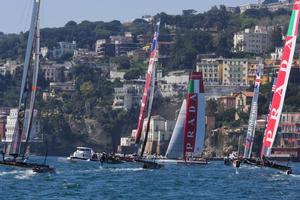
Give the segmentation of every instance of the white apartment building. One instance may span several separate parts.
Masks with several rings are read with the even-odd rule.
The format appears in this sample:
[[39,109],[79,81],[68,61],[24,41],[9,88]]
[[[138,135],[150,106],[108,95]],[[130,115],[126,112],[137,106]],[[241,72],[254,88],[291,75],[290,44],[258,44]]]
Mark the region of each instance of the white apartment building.
[[[13,135],[15,127],[17,120],[17,109],[11,109],[10,112],[9,116],[7,116],[7,122],[6,127],[5,140],[2,140],[2,142],[12,142]],[[33,141],[39,141],[41,138],[40,132],[41,128],[40,121],[36,119],[37,115],[37,110],[34,110],[33,122],[30,135],[30,140]],[[25,120],[23,121],[27,122],[27,120],[29,112],[27,109],[25,115]],[[24,143],[27,137],[27,136],[23,135],[22,140]],[[28,124],[25,124],[24,127],[24,133],[27,128],[28,128]]]
[[173,72],[169,72],[168,75],[165,76],[161,79],[164,81],[169,84],[187,84],[189,79],[189,73],[184,71],[171,71]]
[[[162,117],[158,115],[151,117],[149,130],[147,143],[146,146],[145,150],[145,154],[151,155],[156,154],[160,155],[164,155],[165,152],[175,126],[175,121],[173,120],[167,120]],[[144,131],[146,128],[146,126],[148,119],[145,119],[144,124]],[[144,137],[144,135],[142,135],[142,140]]]
[[246,11],[250,9],[259,9],[263,6],[259,3],[253,4],[254,3],[250,4],[246,4],[239,6],[240,9],[240,13],[244,13]]
[[64,55],[65,54],[74,54],[74,52],[76,49],[76,43],[74,40],[72,43],[68,42],[58,42],[58,47],[54,48],[52,52],[54,58],[58,58]]
[[222,62],[222,58],[217,58],[219,59],[212,58],[214,59],[203,59],[199,62],[197,64],[197,72],[202,72],[204,84],[207,86],[212,85],[221,85],[222,81],[222,66],[220,65]]
[[18,61],[12,60],[7,60],[6,63],[5,63],[2,65],[0,65],[0,74],[4,76],[7,72],[8,73],[12,75],[15,74],[16,70],[19,66],[22,66],[16,62]]
[[227,86],[245,86],[247,85],[248,69],[248,59],[223,59],[222,68],[223,68],[222,81],[222,85]]
[[114,88],[114,98],[112,108],[114,109],[118,109],[129,110],[133,107],[136,107],[140,105],[141,96],[143,91],[143,85],[141,84],[124,84],[123,87],[118,88]]
[[254,30],[250,29],[245,29],[244,31],[240,32],[234,34],[234,51],[237,52],[244,52],[260,54],[269,51],[272,44],[271,41],[271,35],[272,27],[269,27],[255,26]]

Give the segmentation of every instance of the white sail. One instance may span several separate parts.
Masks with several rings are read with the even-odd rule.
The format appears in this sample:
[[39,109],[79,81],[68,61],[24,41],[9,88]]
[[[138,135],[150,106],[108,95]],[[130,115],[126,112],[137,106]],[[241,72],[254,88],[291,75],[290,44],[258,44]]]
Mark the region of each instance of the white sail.
[[166,153],[166,157],[170,159],[174,159],[178,158],[182,156],[183,145],[184,131],[184,124],[186,112],[186,100],[183,101],[177,120],[173,131],[171,139],[169,143],[168,148]]

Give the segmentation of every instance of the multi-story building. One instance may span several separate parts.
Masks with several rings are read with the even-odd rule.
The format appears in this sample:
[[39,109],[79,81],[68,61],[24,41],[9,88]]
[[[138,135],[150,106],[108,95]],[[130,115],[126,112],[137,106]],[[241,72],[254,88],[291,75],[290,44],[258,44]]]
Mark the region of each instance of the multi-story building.
[[129,110],[133,107],[138,107],[140,104],[141,97],[143,90],[143,82],[139,82],[141,83],[128,83],[123,85],[123,87],[118,88],[114,88],[114,98],[112,108],[115,109],[120,109]]
[[[18,109],[11,109],[10,112],[9,116],[7,116],[6,131],[5,136],[6,137],[2,139],[2,142],[12,142],[13,135],[15,127],[17,120]],[[34,110],[32,126],[30,134],[30,140],[34,142],[35,141],[40,141],[42,137],[41,136],[40,130],[41,130],[40,122],[41,121],[37,120],[37,114],[38,114],[37,110]],[[27,120],[29,113],[29,112],[27,109],[25,113],[25,117],[24,121],[26,122],[29,120]],[[27,137],[27,136],[23,135],[22,140],[24,143]],[[25,124],[24,126],[24,130],[26,130],[28,128],[28,124]]]
[[197,63],[197,70],[198,72],[202,72],[203,76],[203,80],[205,85],[207,86],[212,85],[221,85],[222,83],[222,66],[221,64],[223,60],[222,58],[217,59],[213,58],[211,59],[201,59],[201,61]]
[[18,61],[11,60],[7,60],[6,63],[1,64],[0,67],[0,74],[4,76],[6,73],[7,75],[7,73],[12,75],[15,74],[16,71],[18,67],[22,66],[16,62]]
[[164,81],[169,84],[187,84],[189,79],[189,72],[183,71],[174,71],[170,72],[165,76],[161,79]]
[[75,81],[69,81],[67,82],[51,82],[50,85],[50,90],[52,90],[62,92],[74,92],[75,90]]
[[222,85],[227,86],[245,86],[247,85],[248,67],[248,59],[223,59],[222,66],[222,72],[223,70],[222,77]]
[[110,36],[110,40],[111,44],[114,44],[115,48],[115,55],[118,56],[127,55],[128,52],[131,52],[141,48],[139,44],[133,42],[133,36],[130,32],[126,32],[124,36]]
[[47,80],[53,82],[60,82],[64,80],[64,67],[63,65],[51,64],[43,64],[45,65],[41,65],[41,70],[44,76],[45,80]]
[[278,2],[267,4],[263,7],[267,8],[269,11],[273,12],[278,10],[281,9],[291,10],[293,5],[292,1],[290,0],[283,0]]
[[273,28],[269,27],[255,26],[254,30],[250,29],[245,29],[244,31],[240,32],[234,34],[234,51],[237,52],[243,52],[259,54],[268,52],[270,49],[272,44],[271,41],[271,32]]
[[241,14],[242,13],[243,13],[248,10],[251,9],[259,9],[263,6],[262,5],[257,3],[258,4],[252,4],[254,3],[250,4],[247,4],[239,6]]
[[96,43],[95,47],[95,51],[97,55],[97,56],[102,57],[114,57],[115,55],[115,44],[113,44],[109,43],[106,39],[100,39],[102,40],[97,40]]
[[[146,144],[145,150],[145,154],[151,155],[155,154],[160,155],[165,155],[166,150],[172,134],[173,130],[175,126],[175,121],[171,120],[167,120],[162,117],[158,115],[151,117],[149,130],[147,143]],[[146,128],[146,126],[148,119],[145,119],[144,125]],[[141,137],[144,138],[144,136]]]
[[[258,67],[260,63],[260,58],[256,58],[258,59],[250,59],[248,63],[248,72],[247,81],[247,85],[253,85],[255,84],[257,69],[258,71]],[[262,73],[264,69],[264,63],[262,63]]]
[[66,42],[58,42],[58,47],[55,47],[52,51],[53,56],[54,58],[58,58],[64,55],[65,54],[72,54],[73,56],[75,49],[76,51],[76,43],[74,40],[72,43]]

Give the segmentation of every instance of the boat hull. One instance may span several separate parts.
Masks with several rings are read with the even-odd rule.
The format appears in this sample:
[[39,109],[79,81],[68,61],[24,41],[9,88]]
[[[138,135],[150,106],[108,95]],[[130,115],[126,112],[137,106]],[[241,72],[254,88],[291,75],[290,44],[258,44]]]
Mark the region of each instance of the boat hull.
[[197,161],[199,160],[188,161],[187,159],[187,161],[181,160],[176,162],[178,163],[177,164],[183,165],[181,164],[186,165],[206,165],[209,163],[205,160],[201,161],[202,160]]
[[31,163],[16,161],[0,161],[0,165],[10,166],[15,167],[19,167],[28,169],[32,169],[34,172],[41,173],[51,173],[55,172],[55,168],[53,168],[48,165],[41,164]]
[[164,165],[158,163],[154,161],[140,159],[136,159],[135,161],[141,163],[143,163],[143,168],[146,169],[159,169],[163,167]]
[[252,159],[243,159],[239,161],[243,162],[242,163],[255,166],[262,167],[266,167],[270,168],[275,169],[286,172],[288,174],[292,174],[292,168],[288,166],[279,164],[271,161],[266,160]]

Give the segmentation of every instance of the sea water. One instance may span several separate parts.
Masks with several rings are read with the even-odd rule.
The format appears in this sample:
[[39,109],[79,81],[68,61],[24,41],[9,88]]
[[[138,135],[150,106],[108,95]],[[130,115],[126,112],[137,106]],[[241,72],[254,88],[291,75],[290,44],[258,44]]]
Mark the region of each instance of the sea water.
[[[0,199],[33,199],[31,200],[51,199],[55,200],[60,199],[64,200],[75,199],[83,200],[88,199],[97,199],[101,200],[110,199],[122,199],[126,200],[137,199],[153,200],[160,199],[178,199],[182,200],[187,199],[218,199],[223,200],[230,199],[252,199],[259,200],[264,199],[269,200],[279,199],[300,200],[300,174],[300,164],[296,163],[291,163],[295,174],[288,175],[276,170],[242,165],[238,171],[232,167],[226,166],[220,161],[215,161],[211,162],[207,165],[193,166],[166,164],[163,169],[153,170],[143,169],[140,164],[132,163],[127,163],[116,165],[109,165],[105,164],[102,166],[97,162],[89,162],[85,161],[75,162],[69,162],[67,159],[58,157],[49,157],[47,161],[49,165],[56,168],[56,173],[37,174],[29,170],[11,167],[0,166]],[[42,158],[33,158],[38,161],[43,162]]]

